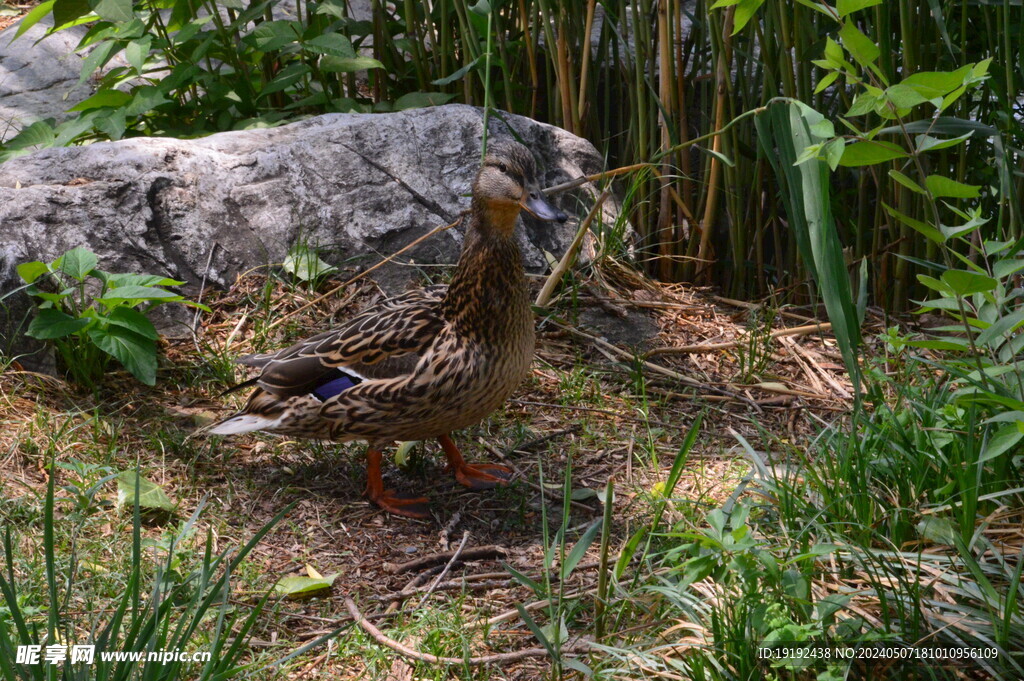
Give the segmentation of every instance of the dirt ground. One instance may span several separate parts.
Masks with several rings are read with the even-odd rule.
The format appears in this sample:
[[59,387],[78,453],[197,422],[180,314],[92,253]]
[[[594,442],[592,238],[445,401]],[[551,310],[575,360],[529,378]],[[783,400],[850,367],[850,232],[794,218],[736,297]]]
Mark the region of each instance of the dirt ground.
[[[256,434],[228,439],[192,437],[195,427],[227,413],[245,396],[217,397],[234,356],[279,346],[372,304],[382,293],[366,280],[317,302],[318,294],[252,275],[225,293],[207,292],[203,301],[212,307],[193,336],[164,343],[168,369],[161,371],[161,389],[151,389],[114,374],[99,395],[13,367],[0,378],[0,472],[5,496],[36,504],[46,491],[45,454],[54,423],[92,424],[59,440],[57,459],[103,460],[123,471],[136,464],[178,504],[178,517],[186,517],[206,498],[211,509],[200,519],[199,538],[211,529],[217,547],[241,544],[290,504],[297,504],[255,549],[236,601],[247,608],[280,577],[317,573],[338,575],[328,595],[280,603],[255,634],[254,648],[280,653],[329,632],[350,619],[343,599],[351,596],[363,613],[387,622],[387,613],[445,607],[458,609],[472,628],[473,655],[535,648],[537,642],[518,616],[516,602],[538,613],[537,597],[510,577],[503,563],[537,579],[544,571],[543,517],[553,534],[561,523],[563,480],[571,460],[570,540],[603,515],[597,493],[610,479],[615,485],[612,552],[645,521],[688,428],[702,411],[705,423],[673,497],[668,519],[703,514],[732,496],[750,468],[739,444],[743,437],[768,461],[813,434],[815,421],[832,422],[847,410],[851,389],[828,329],[796,308],[777,314],[688,287],[657,285],[613,263],[556,303],[557,314],[539,322],[538,350],[531,377],[508,404],[487,422],[456,437],[468,460],[499,460],[517,469],[510,487],[480,494],[463,490],[442,467],[436,442],[416,445],[405,467],[386,466],[386,483],[401,491],[430,494],[436,518],[420,522],[386,515],[364,501],[362,446],[286,441]],[[369,670],[359,656],[315,653],[299,658],[287,671],[290,678],[362,678]],[[565,584],[566,593],[590,594],[596,585],[599,551],[595,543]],[[95,523],[81,541],[86,552],[89,539],[115,553],[125,540],[125,519]],[[538,679],[548,664],[541,657],[501,665],[505,679]],[[404,659],[387,650],[394,678],[402,678]],[[765,443],[755,423],[775,436],[773,451],[760,451]],[[151,538],[164,536],[170,524],[148,525]],[[449,561],[458,547],[473,560]],[[36,536],[21,543],[27,551],[39,544]],[[74,476],[60,469],[58,483]],[[415,635],[403,643],[416,649]]]

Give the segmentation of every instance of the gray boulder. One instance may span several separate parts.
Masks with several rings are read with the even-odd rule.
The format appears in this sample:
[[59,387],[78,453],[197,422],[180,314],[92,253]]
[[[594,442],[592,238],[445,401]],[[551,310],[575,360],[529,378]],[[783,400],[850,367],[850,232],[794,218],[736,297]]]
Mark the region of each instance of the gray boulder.
[[[0,298],[20,285],[15,265],[32,260],[50,260],[76,246],[86,246],[98,255],[103,270],[164,274],[187,282],[182,293],[195,297],[201,282],[227,287],[239,273],[269,263],[281,263],[290,247],[300,240],[320,248],[327,262],[371,265],[440,225],[453,222],[468,205],[468,191],[479,162],[482,127],[482,110],[462,104],[385,114],[330,114],[275,128],[222,133],[199,139],[138,138],[79,147],[46,149],[0,164]],[[492,136],[509,136],[510,130],[534,151],[540,162],[544,187],[603,170],[603,159],[589,142],[558,128],[513,115],[499,114],[489,121]],[[539,223],[527,218],[520,233],[526,264],[533,270],[546,270],[545,250],[559,256],[571,240],[579,220],[562,225]],[[24,323],[28,302],[20,291],[0,301],[0,351],[21,355],[28,347],[16,328]],[[452,263],[457,259],[463,234],[457,228],[438,234],[402,255],[398,263]],[[597,190],[588,185],[554,198],[571,217],[585,211]],[[391,276],[408,280],[416,275],[414,267],[395,267]],[[608,225],[616,218],[617,202],[607,202],[603,218]]]
[[94,93],[89,83],[79,84],[82,59],[74,50],[87,29],[84,25],[46,36],[46,32],[52,25],[52,19],[46,18],[14,40],[19,24],[14,24],[0,32],[0,141],[11,139],[23,128],[38,120],[50,118],[60,121],[68,117],[67,109]]

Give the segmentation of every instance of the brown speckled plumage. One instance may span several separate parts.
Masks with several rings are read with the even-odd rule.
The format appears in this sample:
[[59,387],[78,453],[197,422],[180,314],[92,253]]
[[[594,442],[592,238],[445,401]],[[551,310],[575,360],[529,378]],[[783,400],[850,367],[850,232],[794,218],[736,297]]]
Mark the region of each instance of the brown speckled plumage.
[[[372,454],[396,441],[442,438],[447,453],[450,443],[446,434],[479,422],[508,399],[528,371],[534,348],[534,329],[521,255],[513,233],[521,208],[547,219],[566,219],[543,199],[536,184],[533,156],[519,143],[494,144],[475,180],[461,257],[449,287],[435,286],[399,296],[355,317],[343,326],[308,339],[272,355],[252,356],[242,362],[263,369],[254,381],[257,387],[241,412],[212,427],[212,432],[232,433],[260,429],[291,436],[339,441],[366,439]],[[339,375],[339,370],[352,376],[356,384],[326,398],[314,392],[324,381]],[[454,466],[466,466],[456,452],[448,455]],[[397,510],[375,499],[390,510],[419,518],[422,514]]]

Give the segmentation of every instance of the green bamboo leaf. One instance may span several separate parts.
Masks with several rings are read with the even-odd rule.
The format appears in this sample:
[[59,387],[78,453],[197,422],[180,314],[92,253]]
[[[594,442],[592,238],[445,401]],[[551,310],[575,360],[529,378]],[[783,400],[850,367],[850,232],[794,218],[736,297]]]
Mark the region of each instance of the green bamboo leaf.
[[987,346],[992,345],[995,347],[1001,346],[1004,342],[1010,338],[1012,334],[1024,325],[1024,307],[1012,313],[999,318],[987,328],[978,335],[975,342],[980,346]]
[[56,1],[54,0],[48,0],[32,8],[20,21],[16,32],[14,38],[18,38],[45,17],[50,14]]
[[865,8],[881,4],[882,0],[837,0],[836,10],[840,17],[844,17],[852,13]]
[[482,57],[478,57],[459,69],[447,76],[438,79],[431,82],[431,84],[441,86],[454,82],[462,78],[473,69],[474,69],[481,60]]
[[824,76],[817,84],[814,90],[814,94],[817,94],[829,87],[836,81],[840,74],[838,71],[832,71]]
[[926,191],[910,178],[901,172],[891,168],[888,172],[889,176],[903,186],[908,188],[916,193],[924,195]]
[[567,579],[575,568],[583,558],[587,550],[596,538],[597,534],[601,527],[600,521],[594,521],[569,552],[560,568],[560,575],[562,580]]
[[938,150],[956,146],[972,136],[973,132],[968,132],[952,139],[939,139],[926,134],[922,134],[915,137],[915,146],[918,152]]
[[925,185],[934,197],[971,198],[976,198],[980,196],[980,186],[970,185],[964,184],[940,175],[929,175],[925,180]]
[[732,34],[734,35],[744,28],[749,21],[755,16],[757,11],[765,1],[763,0],[743,0],[737,5],[734,17],[734,28]]
[[883,203],[883,207],[889,215],[923,235],[930,240],[938,244],[944,243],[947,238],[941,231],[922,221],[910,217]]

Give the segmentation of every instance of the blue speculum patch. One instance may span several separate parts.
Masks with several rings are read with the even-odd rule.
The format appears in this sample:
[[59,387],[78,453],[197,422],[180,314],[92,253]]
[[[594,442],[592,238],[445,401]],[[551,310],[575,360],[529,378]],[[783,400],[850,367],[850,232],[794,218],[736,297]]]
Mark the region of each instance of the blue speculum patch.
[[322,401],[329,399],[358,384],[360,380],[343,373],[339,371],[340,376],[322,384],[318,387],[314,389],[313,394]]

